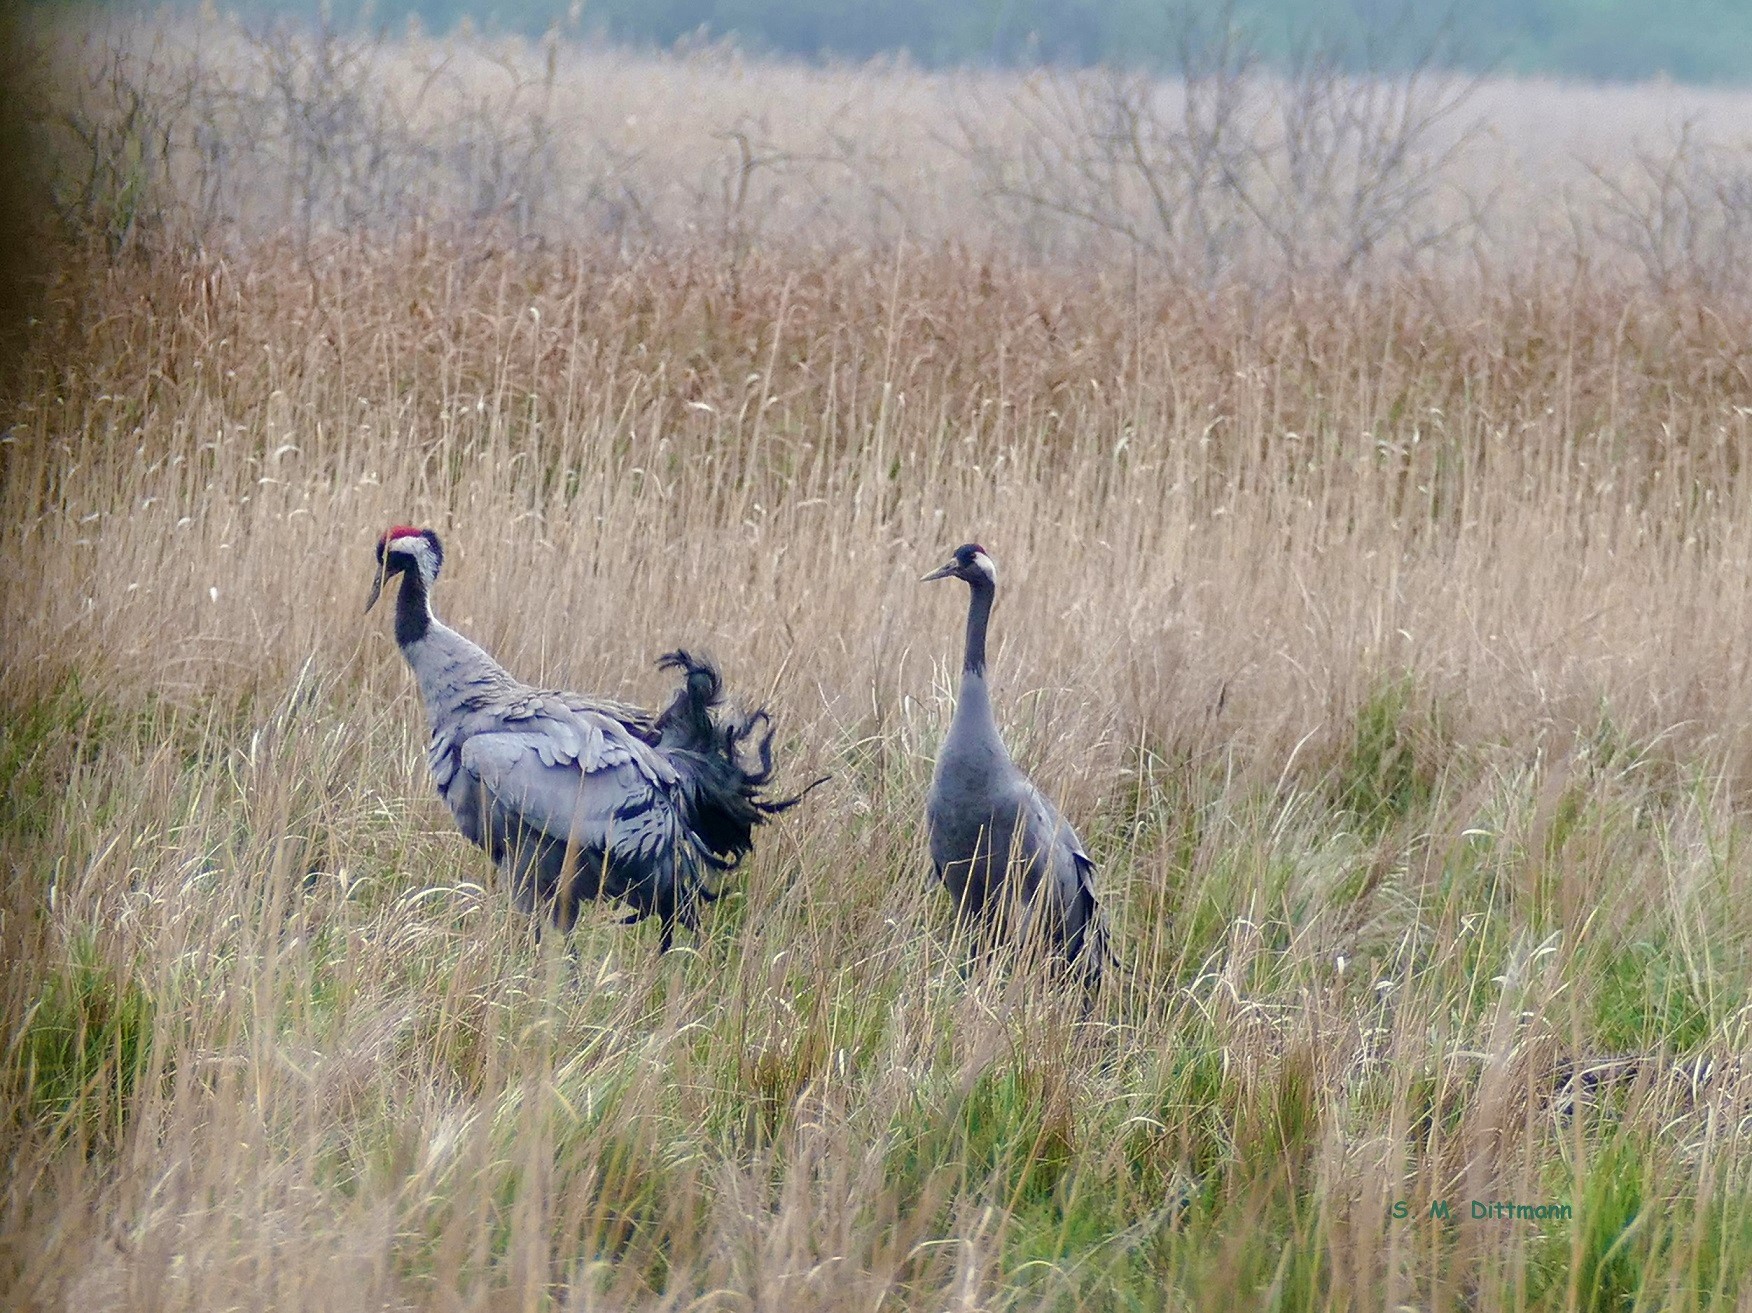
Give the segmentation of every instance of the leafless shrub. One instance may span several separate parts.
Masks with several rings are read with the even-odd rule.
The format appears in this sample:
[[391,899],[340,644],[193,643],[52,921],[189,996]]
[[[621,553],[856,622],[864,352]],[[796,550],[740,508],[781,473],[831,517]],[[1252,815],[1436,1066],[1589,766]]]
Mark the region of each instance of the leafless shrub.
[[1383,249],[1405,257],[1433,250],[1465,220],[1441,216],[1434,205],[1448,165],[1465,146],[1470,130],[1451,126],[1476,83],[1443,75],[1434,65],[1433,50],[1403,74],[1354,78],[1344,73],[1329,52],[1314,51],[1295,61],[1277,102],[1279,136],[1268,144],[1258,169],[1259,187],[1246,190],[1247,204],[1292,272],[1325,260],[1340,274],[1350,274]]
[[1036,245],[1045,244],[1054,218],[1114,236],[1159,260],[1214,275],[1234,259],[1244,215],[1236,182],[1245,175],[1252,150],[1243,127],[1259,88],[1252,74],[1252,58],[1225,28],[1221,40],[1203,52],[1188,40],[1181,48],[1181,85],[1172,91],[1148,73],[1109,68],[1083,73],[1041,71],[1024,84],[1010,103],[1021,129],[1015,138],[996,139],[981,121],[964,111],[958,122],[967,153],[993,199],[1019,212]]
[[450,165],[461,191],[468,219],[509,218],[517,231],[528,235],[547,217],[559,164],[554,99],[557,70],[557,39],[551,32],[544,42],[540,70],[532,70],[514,60],[487,52],[489,61],[503,76],[497,86],[471,95],[459,86],[457,98],[464,111],[456,120],[457,138],[449,145]]
[[[61,89],[35,112],[57,144],[59,220],[69,236],[108,232],[118,248],[148,228],[179,244],[231,244],[288,231],[306,248],[318,233],[388,236],[419,227],[456,233],[484,223],[524,239],[607,235],[625,246],[664,240],[716,241],[744,254],[762,242],[794,236],[887,243],[903,233],[964,233],[973,198],[957,156],[915,125],[937,123],[947,81],[887,63],[825,72],[769,65],[750,78],[738,51],[723,45],[638,62],[551,33],[540,42],[497,41],[464,31],[434,42],[415,32],[395,40],[325,24],[228,20],[210,15],[201,23],[113,19],[66,35],[48,23],[35,30]],[[808,103],[771,112],[772,87]]]
[[1662,149],[1638,149],[1628,167],[1614,170],[1598,164],[1589,166],[1597,188],[1590,227],[1594,236],[1633,264],[1654,290],[1662,293],[1709,290],[1719,294],[1752,289],[1752,149],[1727,145],[1704,136],[1696,119],[1687,118]]
[[461,77],[448,50],[426,64],[409,92],[398,91],[384,68],[396,53],[374,38],[320,24],[308,31],[277,23],[248,35],[248,51],[264,85],[253,95],[254,120],[266,126],[267,172],[283,178],[289,208],[306,234],[321,225],[353,231],[372,226],[405,227],[415,223],[500,221],[526,236],[552,218],[553,184],[558,168],[553,98],[556,74],[556,42],[550,33],[538,63],[521,63],[480,42],[469,53],[491,72],[486,78]]
[[190,108],[202,80],[189,69],[173,71],[159,41],[141,50],[128,43],[87,38],[69,52],[59,52],[59,62],[80,67],[83,76],[68,104],[46,109],[38,125],[53,166],[50,181],[50,201],[63,228],[100,238],[114,255],[131,246],[144,234],[162,231],[170,221],[178,146],[176,126]]
[[[707,177],[711,187],[695,189],[694,206],[700,214],[714,216],[720,241],[736,262],[741,263],[767,233],[778,210],[785,207],[803,226],[830,216],[840,192],[870,189],[869,177],[876,172],[861,156],[861,144],[848,135],[827,130],[818,148],[801,150],[782,144],[768,115],[742,115],[729,127],[712,135],[727,149],[721,168]],[[871,241],[880,245],[880,218],[871,214]],[[834,185],[850,181],[851,187]],[[872,208],[881,210],[879,199]]]
[[401,168],[419,157],[402,117],[376,88],[366,40],[321,21],[307,32],[278,22],[244,34],[252,63],[259,72],[259,84],[239,93],[245,118],[254,128],[255,147],[279,153],[285,212],[306,241],[325,217],[353,227],[380,216],[396,219],[406,193]]
[[1226,10],[1212,30],[1183,26],[1175,57],[1179,82],[1166,85],[1148,73],[1111,68],[1084,73],[1041,72],[1022,86],[1011,106],[1022,126],[1020,151],[995,140],[977,118],[964,114],[960,124],[964,151],[999,206],[1039,219],[1057,219],[1122,242],[1181,275],[1211,282],[1225,278],[1245,261],[1271,276],[1319,273],[1350,277],[1383,253],[1402,261],[1436,249],[1466,221],[1469,206],[1445,216],[1437,202],[1449,167],[1474,133],[1460,115],[1476,83],[1440,74],[1434,45],[1402,73],[1349,75],[1333,50],[1309,47],[1281,75],[1266,71]]
[[[265,234],[392,236],[416,229],[458,235],[479,226],[524,242],[605,237],[620,246],[715,243],[738,255],[776,244],[889,247],[899,239],[953,242],[1050,261],[1068,253],[1125,254],[1188,283],[1370,277],[1468,252],[1497,271],[1537,262],[1567,202],[1577,240],[1646,273],[1656,286],[1733,287],[1740,274],[1749,172],[1734,151],[1687,131],[1672,150],[1634,155],[1635,120],[1581,145],[1533,125],[1561,111],[1592,126],[1631,110],[1651,127],[1671,120],[1659,97],[1622,91],[1544,90],[1528,118],[1528,88],[1499,87],[1471,100],[1474,84],[1439,75],[1433,55],[1394,75],[1350,76],[1330,51],[1309,50],[1285,69],[1268,70],[1227,17],[1182,32],[1171,82],[1137,71],[927,74],[898,63],[824,69],[748,63],[730,46],[638,59],[558,38],[499,42],[466,32],[435,40],[210,17],[199,24],[167,18],[31,28],[50,93],[28,101],[34,130],[55,165],[49,216],[64,234],[119,252],[162,243],[236,248]],[[1717,98],[1713,122],[1734,125],[1735,105]],[[1486,143],[1474,129],[1486,114],[1498,136]]]
[[[289,229],[305,243],[322,231],[402,230],[421,223],[507,221],[523,235],[554,219],[559,129],[554,110],[555,42],[550,38],[543,61],[529,65],[498,55],[482,42],[469,49],[471,76],[459,75],[454,45],[422,64],[376,37],[321,21],[305,27],[277,19],[260,23],[223,23],[214,42],[173,42],[171,29],[122,25],[90,31],[50,57],[82,72],[77,92],[42,112],[56,167],[56,213],[70,234],[103,234],[116,250],[144,230],[202,243],[236,230]],[[482,63],[494,70],[494,78],[472,76]]]

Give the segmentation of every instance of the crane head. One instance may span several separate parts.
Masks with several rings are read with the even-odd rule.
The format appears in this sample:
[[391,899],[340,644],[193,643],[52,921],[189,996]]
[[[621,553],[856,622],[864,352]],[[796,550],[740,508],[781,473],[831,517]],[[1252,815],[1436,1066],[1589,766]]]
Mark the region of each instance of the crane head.
[[428,586],[437,579],[443,560],[442,546],[434,530],[396,524],[379,537],[376,547],[376,572],[365,610],[369,612],[378,600],[384,584],[389,577],[413,570],[418,572]]
[[969,543],[957,548],[947,563],[922,578],[921,583],[949,577],[959,578],[973,585],[987,585],[995,587],[997,580],[996,564],[978,543]]

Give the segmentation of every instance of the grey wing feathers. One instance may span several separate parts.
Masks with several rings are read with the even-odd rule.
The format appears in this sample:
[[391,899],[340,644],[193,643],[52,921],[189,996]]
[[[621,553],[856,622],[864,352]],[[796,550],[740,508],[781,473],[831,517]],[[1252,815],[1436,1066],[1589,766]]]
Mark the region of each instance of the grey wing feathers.
[[650,747],[645,735],[649,730],[649,720],[629,722],[612,712],[572,695],[539,692],[497,712],[495,725],[482,725],[475,731],[500,728],[521,731],[541,741],[535,744],[545,764],[574,763],[586,772],[630,762],[653,782],[674,782],[674,773]]
[[474,736],[464,745],[461,756],[462,769],[473,776],[499,806],[513,812],[525,826],[552,839],[581,847],[648,856],[665,837],[661,826],[650,823],[656,808],[636,805],[652,800],[652,782],[637,772],[626,755],[607,749],[588,760],[556,751],[550,737],[525,733],[491,733]]
[[1094,864],[1086,855],[1079,851],[1075,854],[1078,877],[1073,914],[1067,917],[1066,957],[1081,965],[1085,978],[1092,987],[1098,984],[1104,968],[1114,962],[1106,913],[1099,905],[1094,886]]
[[645,709],[610,699],[588,698],[570,692],[548,692],[541,695],[558,703],[575,714],[612,720],[634,737],[646,743],[655,743],[656,731],[653,719]]
[[495,862],[508,863],[516,903],[526,911],[551,898],[557,923],[568,928],[582,902],[604,896],[623,899],[639,914],[661,917],[666,947],[675,920],[691,925],[697,904],[713,896],[704,881],[704,856],[677,814],[677,771],[625,724],[577,700],[535,693],[492,715],[476,715],[450,736],[434,736],[433,774],[465,837],[487,849]]
[[1078,859],[1087,864],[1089,860],[1075,831],[1033,784],[1025,782],[1030,844],[1036,851],[1045,850],[1055,883],[1055,894],[1061,896],[1069,894],[1069,889],[1057,887],[1075,878],[1075,869]]
[[1095,866],[1072,827],[1031,783],[1027,785],[1033,833],[1031,846],[1045,850],[1044,876],[1051,882],[1050,895],[1059,947],[1067,960],[1080,965],[1090,983],[1096,982],[1110,955],[1106,919],[1095,892]]

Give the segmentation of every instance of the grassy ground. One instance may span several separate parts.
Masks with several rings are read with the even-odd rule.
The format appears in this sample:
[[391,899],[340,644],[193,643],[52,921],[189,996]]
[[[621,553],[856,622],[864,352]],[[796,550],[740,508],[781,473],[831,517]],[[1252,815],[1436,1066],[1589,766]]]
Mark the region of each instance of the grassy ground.
[[[373,41],[320,47],[216,24],[85,43],[49,102],[65,154],[52,210],[64,256],[0,426],[0,1035],[0,1306],[36,1308],[1703,1308],[1752,1289],[1752,1152],[1746,1150],[1752,744],[1752,310],[1737,97],[1713,97],[1671,155],[1639,154],[1618,109],[1669,113],[1658,92],[1484,87],[1487,130],[1451,169],[1383,175],[1478,221],[1420,261],[1422,211],[1340,281],[1231,208],[1232,265],[1114,253],[1103,112],[1050,80],[752,66],[725,52],[644,62],[566,48]],[[436,607],[523,678],[655,704],[669,691],[650,661],[678,643],[711,650],[744,700],[774,711],[783,781],[833,780],[775,825],[686,949],[659,958],[653,930],[587,916],[567,950],[534,941],[484,858],[456,834],[425,773],[422,712],[382,611],[362,616],[377,534],[397,521],[436,526],[449,549]],[[1023,971],[965,970],[923,850],[922,795],[952,703],[966,590],[916,579],[972,538],[1000,563],[991,673],[1009,742],[1086,838],[1125,964],[1089,1015]],[[1119,182],[1210,188],[1152,137],[1158,165]],[[1338,130],[1319,176],[1349,178],[1374,139]],[[1029,107],[1069,134],[1030,155]]]
[[[1747,863],[1750,325],[1721,307],[1585,282],[1204,296],[945,253],[524,253],[414,241],[71,265],[37,343],[35,382],[0,450],[4,607],[3,1141],[1,1281],[13,1306],[168,1308],[1697,1308],[1735,1301],[1752,1278],[1752,1154],[1743,1135],[1752,866]],[[437,526],[450,551],[436,606],[522,677],[653,702],[667,691],[649,660],[678,641],[712,649],[745,699],[774,708],[785,779],[834,778],[773,828],[692,946],[660,959],[651,930],[585,919],[570,955],[532,940],[482,857],[457,836],[424,774],[422,713],[382,615],[361,616],[376,534],[401,520]],[[984,541],[1004,571],[991,668],[1008,737],[1087,839],[1127,966],[1089,1018],[1021,975],[961,972],[922,848],[921,799],[951,701],[964,589],[913,582],[964,539]],[[1535,1217],[1473,1219],[1472,1202],[1558,1207]]]

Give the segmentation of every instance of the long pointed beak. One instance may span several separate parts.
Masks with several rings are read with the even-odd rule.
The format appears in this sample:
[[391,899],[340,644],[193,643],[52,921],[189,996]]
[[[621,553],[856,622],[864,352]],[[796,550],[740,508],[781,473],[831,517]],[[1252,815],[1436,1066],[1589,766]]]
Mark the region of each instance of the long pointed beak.
[[918,582],[927,582],[953,576],[957,568],[957,563],[953,560],[934,571],[922,577]]
[[368,614],[378,600],[382,590],[386,571],[380,567],[373,579],[373,583],[364,610]]

